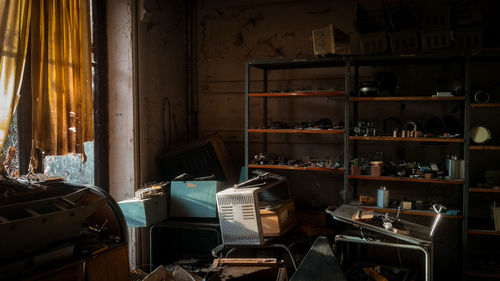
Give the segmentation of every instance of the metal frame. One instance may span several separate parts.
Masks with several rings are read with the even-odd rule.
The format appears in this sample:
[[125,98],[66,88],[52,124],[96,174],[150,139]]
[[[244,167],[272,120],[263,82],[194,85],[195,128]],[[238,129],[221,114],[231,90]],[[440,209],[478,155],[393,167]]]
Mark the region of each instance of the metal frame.
[[376,246],[389,247],[409,249],[418,250],[424,252],[425,266],[425,281],[432,281],[432,253],[429,251],[428,246],[423,246],[407,244],[391,243],[387,242],[375,241],[366,240],[358,237],[352,236],[340,235],[336,235],[334,244],[336,249],[337,242],[346,242],[362,244],[372,245]]
[[464,74],[465,98],[464,121],[464,143],[465,179],[463,190],[463,212],[462,235],[462,264],[461,268],[462,272],[462,280],[466,280],[468,263],[468,234],[469,226],[468,228],[469,210],[469,192],[470,184],[469,186],[470,170],[470,125],[472,117],[471,116],[471,86],[472,72],[471,67],[473,62],[500,62],[500,53],[498,49],[491,49],[489,50],[473,51],[464,55]]
[[[337,221],[358,227],[362,232],[365,229],[405,242],[410,244],[392,243],[372,240],[368,240],[364,238],[353,236],[337,235],[335,239],[335,243],[338,241],[350,242],[380,246],[385,246],[410,249],[421,250],[425,256],[425,281],[431,281],[432,279],[433,266],[432,263],[433,258],[432,239],[431,235],[434,228],[430,228],[425,226],[401,219],[397,218],[398,222],[404,225],[403,229],[408,229],[414,236],[400,234],[359,220],[352,219],[353,214],[360,210],[359,208],[348,205],[343,205],[336,209],[328,208],[325,211],[333,217]],[[436,224],[440,218],[436,217],[435,222]]]
[[345,98],[344,105],[345,103],[344,114],[344,131],[345,129],[344,138],[344,202],[349,202],[351,197],[349,191],[349,145],[350,125],[350,121],[349,123],[350,117],[350,85],[351,59],[347,59],[345,67]]
[[463,215],[462,226],[462,258],[461,260],[462,280],[465,280],[468,262],[467,252],[468,246],[468,221],[469,189],[470,163],[470,155],[469,151],[470,145],[470,105],[471,77],[471,56],[466,54],[464,63],[465,73],[464,81],[465,91],[464,120],[464,143],[463,147],[464,151],[464,159],[465,167],[462,203],[462,211]]
[[245,138],[245,164],[243,174],[243,179],[241,180],[245,181],[248,180],[248,175],[249,153],[249,133],[248,135],[249,123],[250,116],[249,109],[249,103],[250,81],[250,63],[248,62],[246,63],[245,64],[245,130],[244,134]]
[[92,10],[93,16],[92,18],[93,26],[92,30],[94,39],[93,46],[95,61],[95,73],[94,77],[95,88],[93,104],[94,124],[94,160],[95,164],[94,173],[94,185],[98,186],[109,193],[109,141],[108,118],[108,66],[106,24],[106,9],[107,1],[92,0]]
[[[268,98],[266,97],[262,97],[263,101],[262,120],[262,127],[267,126],[267,121],[268,102]],[[268,90],[268,70],[264,70],[263,73],[263,92],[267,92]],[[267,133],[263,133],[262,146],[262,151],[267,154],[268,148],[267,143],[268,137]]]
[[[357,207],[345,204],[334,210],[328,207],[325,211],[329,214],[336,220],[350,225],[354,225],[357,227],[370,230],[384,235],[390,237],[404,241],[410,243],[427,247],[432,246],[431,236],[427,237],[432,230],[428,227],[405,220],[401,219],[397,219],[398,222],[403,224],[407,227],[411,228],[411,233],[419,233],[420,238],[414,236],[399,234],[384,228],[378,227],[365,222],[351,219],[352,215],[353,214],[360,209]],[[422,235],[426,235],[425,239]]]

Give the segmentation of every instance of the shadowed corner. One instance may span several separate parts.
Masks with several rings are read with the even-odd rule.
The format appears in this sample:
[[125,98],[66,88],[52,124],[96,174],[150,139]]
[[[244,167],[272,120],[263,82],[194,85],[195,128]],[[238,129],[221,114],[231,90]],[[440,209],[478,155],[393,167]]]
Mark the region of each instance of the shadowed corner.
[[316,240],[294,274],[290,281],[303,281],[310,280],[314,276],[314,280],[321,281],[325,280],[345,281],[346,278],[341,267],[333,253],[332,249],[327,238],[323,236],[319,236]]

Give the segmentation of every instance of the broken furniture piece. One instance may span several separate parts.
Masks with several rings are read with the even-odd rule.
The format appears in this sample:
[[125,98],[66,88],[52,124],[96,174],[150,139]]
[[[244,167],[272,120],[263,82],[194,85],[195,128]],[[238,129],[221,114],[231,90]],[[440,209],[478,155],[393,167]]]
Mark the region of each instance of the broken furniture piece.
[[217,180],[235,183],[238,181],[238,174],[233,165],[231,159],[223,141],[217,134],[216,135],[192,142],[182,146],[165,154],[160,156],[159,161],[159,173],[160,179],[169,181],[183,173],[187,173],[195,177],[203,177],[207,175],[214,175]]
[[283,262],[273,258],[216,258],[213,262],[210,273],[204,280],[209,281],[213,280],[222,281],[239,280],[288,281],[287,272]]
[[417,275],[417,271],[397,266],[392,266],[382,265],[378,263],[355,262],[350,268],[345,271],[346,278],[349,280],[387,280],[410,281],[416,281]]
[[320,236],[316,240],[292,277],[290,281],[306,281],[310,280],[325,281],[329,280],[342,281],[346,281],[343,271],[332,251],[329,241],[326,237]]
[[[0,232],[4,241],[8,241],[8,243],[3,243],[0,253],[0,259],[7,258],[12,258],[21,255],[26,252],[43,248],[56,242],[70,239],[79,236],[83,222],[105,203],[105,199],[89,200],[92,195],[96,196],[90,188],[84,188],[67,195],[32,201],[2,206],[0,208]],[[32,237],[36,233],[36,240]]]
[[[335,244],[342,242],[363,244],[387,247],[411,249],[423,252],[425,259],[425,280],[428,281],[432,280],[432,234],[439,220],[440,214],[437,215],[432,229],[428,227],[397,218],[391,217],[386,214],[384,215],[376,213],[371,220],[361,220],[356,218],[363,210],[357,207],[344,204],[334,210],[330,207],[326,209],[326,212],[331,215],[335,220],[352,225],[360,229],[360,237],[344,235],[337,235],[335,238]],[[383,235],[388,238],[394,238],[408,243],[398,243],[379,241],[365,238],[362,231],[369,230]]]
[[[99,267],[90,266],[92,262],[113,252],[120,251],[120,260],[113,258],[113,265],[123,265],[124,268],[129,269],[127,250],[127,233],[125,221],[119,207],[112,197],[100,188],[93,186],[84,186],[65,183],[60,181],[34,180],[25,181],[17,180],[19,185],[25,185],[27,188],[16,188],[17,192],[12,194],[0,208],[0,232],[6,243],[2,243],[0,254],[0,280],[23,280],[27,278],[31,280],[49,280],[51,275],[72,276],[63,280],[83,280],[84,275],[98,274]],[[40,187],[34,191],[30,186]],[[107,276],[118,274],[118,270]],[[113,280],[126,280],[121,277]],[[24,198],[23,202],[19,202],[19,198]],[[0,187],[5,188],[1,182]]]
[[150,265],[152,271],[155,265],[165,264],[163,265],[171,264],[182,259],[196,259],[211,260],[212,256],[212,249],[223,242],[218,221],[188,221],[166,220],[159,223],[152,224],[149,230],[149,243]]

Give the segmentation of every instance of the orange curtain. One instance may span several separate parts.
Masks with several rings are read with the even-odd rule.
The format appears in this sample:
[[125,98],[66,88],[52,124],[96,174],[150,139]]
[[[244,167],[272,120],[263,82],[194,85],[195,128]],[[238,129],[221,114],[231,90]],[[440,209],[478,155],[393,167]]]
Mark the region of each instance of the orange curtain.
[[0,0],[0,98],[0,155],[7,136],[12,115],[14,112],[19,99],[19,93],[24,71],[28,41],[31,10],[31,0]]
[[89,0],[38,0],[33,2],[33,9],[31,31],[32,109],[32,124],[33,142],[32,157],[36,148],[40,150],[46,155],[64,155],[68,153],[84,153],[83,143],[93,140],[91,51],[90,8]]

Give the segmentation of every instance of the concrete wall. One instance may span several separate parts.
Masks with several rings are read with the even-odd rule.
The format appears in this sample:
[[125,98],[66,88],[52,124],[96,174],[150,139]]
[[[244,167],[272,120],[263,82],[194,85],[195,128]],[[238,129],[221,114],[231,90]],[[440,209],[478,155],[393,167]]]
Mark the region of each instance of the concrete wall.
[[141,183],[158,180],[157,159],[160,154],[185,142],[186,138],[186,120],[187,116],[186,93],[186,36],[185,7],[182,0],[166,1],[155,1],[145,0],[139,2],[138,48],[139,78],[140,157]]
[[[185,9],[182,1],[139,1],[137,8],[137,42],[134,41],[134,22],[135,0],[114,0],[108,2],[108,18],[109,96],[110,160],[110,191],[117,201],[132,197],[135,186],[157,179],[157,170],[156,159],[163,152],[185,142],[186,136],[186,73],[185,32]],[[135,132],[134,122],[138,122],[138,128]],[[135,150],[140,156],[136,159]],[[136,88],[135,80],[139,84]],[[136,171],[139,178],[135,178]],[[135,70],[138,74],[136,78]]]
[[[109,150],[109,186],[111,196],[117,201],[133,198],[136,184],[136,164],[135,149],[134,110],[133,47],[133,36],[132,0],[112,0],[107,2],[107,27],[108,57],[108,88]],[[130,228],[129,238],[129,260],[132,268],[136,265],[136,233]]]
[[[108,2],[108,21],[109,95],[110,161],[110,193],[119,201],[133,196],[134,187],[149,181],[157,180],[157,170],[156,159],[163,152],[185,142],[186,136],[186,73],[185,32],[185,13],[183,1],[154,1],[114,0]],[[134,35],[135,14],[137,13],[137,31]],[[133,127],[137,121],[137,132]],[[138,158],[134,154],[137,149]]]
[[[159,1],[113,0],[107,3],[108,62],[109,96],[109,140],[110,192],[116,201],[132,198],[138,185],[158,179],[156,160],[161,153],[184,142],[186,135],[186,115],[185,13],[183,1]],[[130,260],[132,265],[138,263],[147,263],[147,247],[138,247],[136,256],[136,240],[145,245],[149,244],[147,240],[142,241],[140,232],[132,231],[130,235]],[[143,233],[142,237],[148,237]]]
[[132,12],[131,0],[111,0],[107,2],[107,19],[108,51],[109,108],[109,166],[110,192],[114,199],[119,201],[133,197],[135,183],[134,130],[134,96],[133,92],[132,21]]
[[[201,136],[217,132],[222,136],[229,150],[234,162],[241,166],[244,162],[244,62],[257,59],[300,57],[313,55],[313,48],[311,31],[331,24],[352,36],[352,45],[357,46],[358,39],[353,26],[355,1],[249,1],[198,1],[198,66],[199,132]],[[269,99],[268,120],[289,122],[314,121],[327,117],[335,123],[343,119],[343,103],[334,98],[290,99]],[[290,178],[292,195],[298,204],[322,206],[341,203],[343,184],[341,175],[334,175],[327,173],[310,173],[306,172],[290,173],[279,171]],[[343,140],[341,136],[269,136],[269,151],[284,153],[298,159],[308,156],[327,158],[337,161],[343,156]],[[344,69],[335,69],[308,71],[271,71],[269,89],[274,90],[325,88],[344,89]],[[251,99],[250,127],[262,126],[262,103],[260,99]],[[251,71],[251,91],[261,91],[262,73],[258,71]],[[250,156],[261,151],[260,135],[251,134]]]

